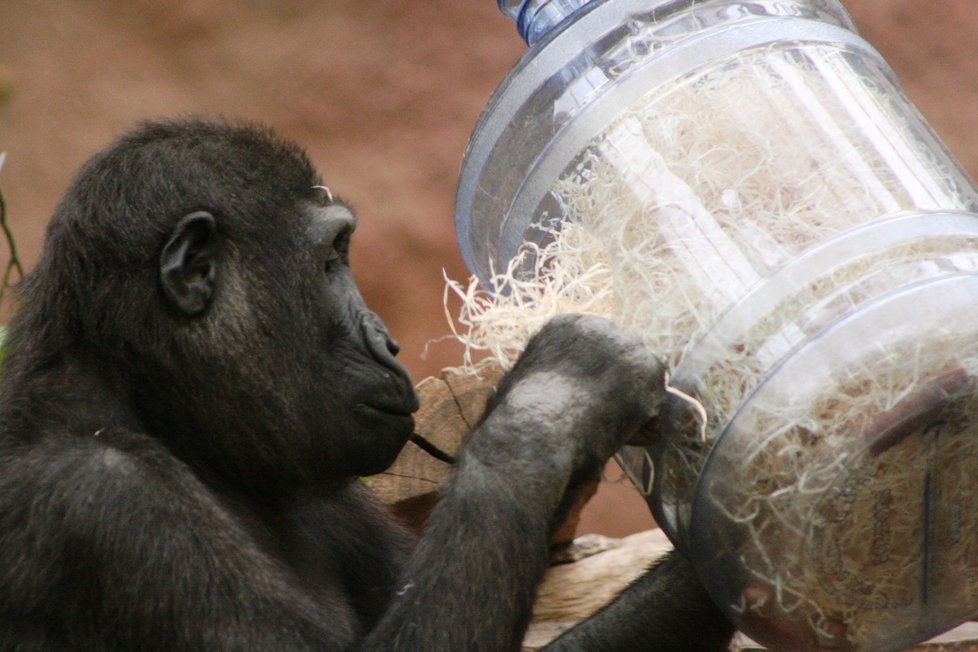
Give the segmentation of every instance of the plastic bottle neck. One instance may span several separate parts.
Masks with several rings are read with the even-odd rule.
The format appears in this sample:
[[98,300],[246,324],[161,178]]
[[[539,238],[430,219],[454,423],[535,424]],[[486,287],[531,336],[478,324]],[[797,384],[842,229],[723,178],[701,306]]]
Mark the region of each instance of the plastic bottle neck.
[[502,13],[516,22],[518,32],[527,44],[531,46],[552,29],[574,14],[581,8],[594,0],[498,0],[498,5]]

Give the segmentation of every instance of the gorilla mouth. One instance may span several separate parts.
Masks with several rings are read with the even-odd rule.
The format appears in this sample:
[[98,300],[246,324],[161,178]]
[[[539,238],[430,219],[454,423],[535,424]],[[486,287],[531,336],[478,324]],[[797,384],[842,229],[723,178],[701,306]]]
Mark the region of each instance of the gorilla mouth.
[[418,408],[417,402],[405,402],[396,404],[388,403],[358,403],[356,406],[357,410],[369,414],[389,417],[400,418],[410,417]]

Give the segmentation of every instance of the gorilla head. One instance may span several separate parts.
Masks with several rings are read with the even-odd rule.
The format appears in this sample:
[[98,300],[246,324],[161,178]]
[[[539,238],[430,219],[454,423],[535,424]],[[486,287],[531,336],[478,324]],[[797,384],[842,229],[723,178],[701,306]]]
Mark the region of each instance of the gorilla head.
[[331,196],[301,150],[255,127],[199,121],[149,124],[122,139],[84,166],[53,217],[41,262],[26,282],[24,315],[43,336],[42,349],[99,368],[98,378],[122,397],[139,429],[153,433],[202,476],[245,490],[283,489],[351,475],[376,473],[389,466],[411,433],[417,402],[409,378],[394,356],[398,350],[379,319],[365,307],[349,269],[348,248],[356,222],[351,209]]

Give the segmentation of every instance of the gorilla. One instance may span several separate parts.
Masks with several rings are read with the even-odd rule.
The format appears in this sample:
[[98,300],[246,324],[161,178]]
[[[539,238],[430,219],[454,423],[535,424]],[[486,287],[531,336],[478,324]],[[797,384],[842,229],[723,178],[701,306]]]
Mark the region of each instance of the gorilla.
[[[518,650],[548,558],[548,535],[559,523],[576,488],[651,420],[663,399],[663,367],[640,343],[597,318],[562,317],[545,326],[500,385],[461,454],[425,531],[415,541],[375,500],[361,478],[388,468],[412,433],[417,399],[385,326],[365,305],[351,276],[348,254],[356,220],[351,209],[329,192],[301,149],[260,127],[201,118],[144,123],[84,165],[52,217],[39,265],[22,283],[0,387],[0,650]],[[553,644],[555,650],[721,650],[732,632],[683,558],[674,555],[654,567],[610,606]]]

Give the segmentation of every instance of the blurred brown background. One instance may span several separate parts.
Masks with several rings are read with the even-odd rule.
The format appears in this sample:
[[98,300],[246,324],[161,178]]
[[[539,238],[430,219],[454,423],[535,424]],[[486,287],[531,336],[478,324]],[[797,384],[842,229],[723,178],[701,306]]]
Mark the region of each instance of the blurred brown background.
[[[214,0],[0,0],[0,150],[8,154],[0,179],[23,262],[32,268],[38,254],[46,221],[78,165],[118,134],[144,118],[182,114],[219,114],[262,121],[305,146],[332,189],[353,203],[361,218],[353,253],[355,273],[369,305],[382,316],[402,346],[401,358],[417,380],[459,362],[460,348],[450,343],[427,344],[449,332],[442,306],[443,271],[456,280],[468,276],[454,244],[452,214],[455,180],[468,136],[488,95],[525,49],[512,24],[497,12],[494,0],[325,0],[315,3],[298,0],[248,1]],[[974,178],[978,174],[978,5],[974,0],[844,0],[863,34],[893,66],[910,97]],[[651,524],[643,503],[627,485],[608,481],[587,510],[580,530],[622,534]],[[0,323],[9,317],[10,305],[0,307]],[[6,263],[7,249],[0,247],[0,263]]]

